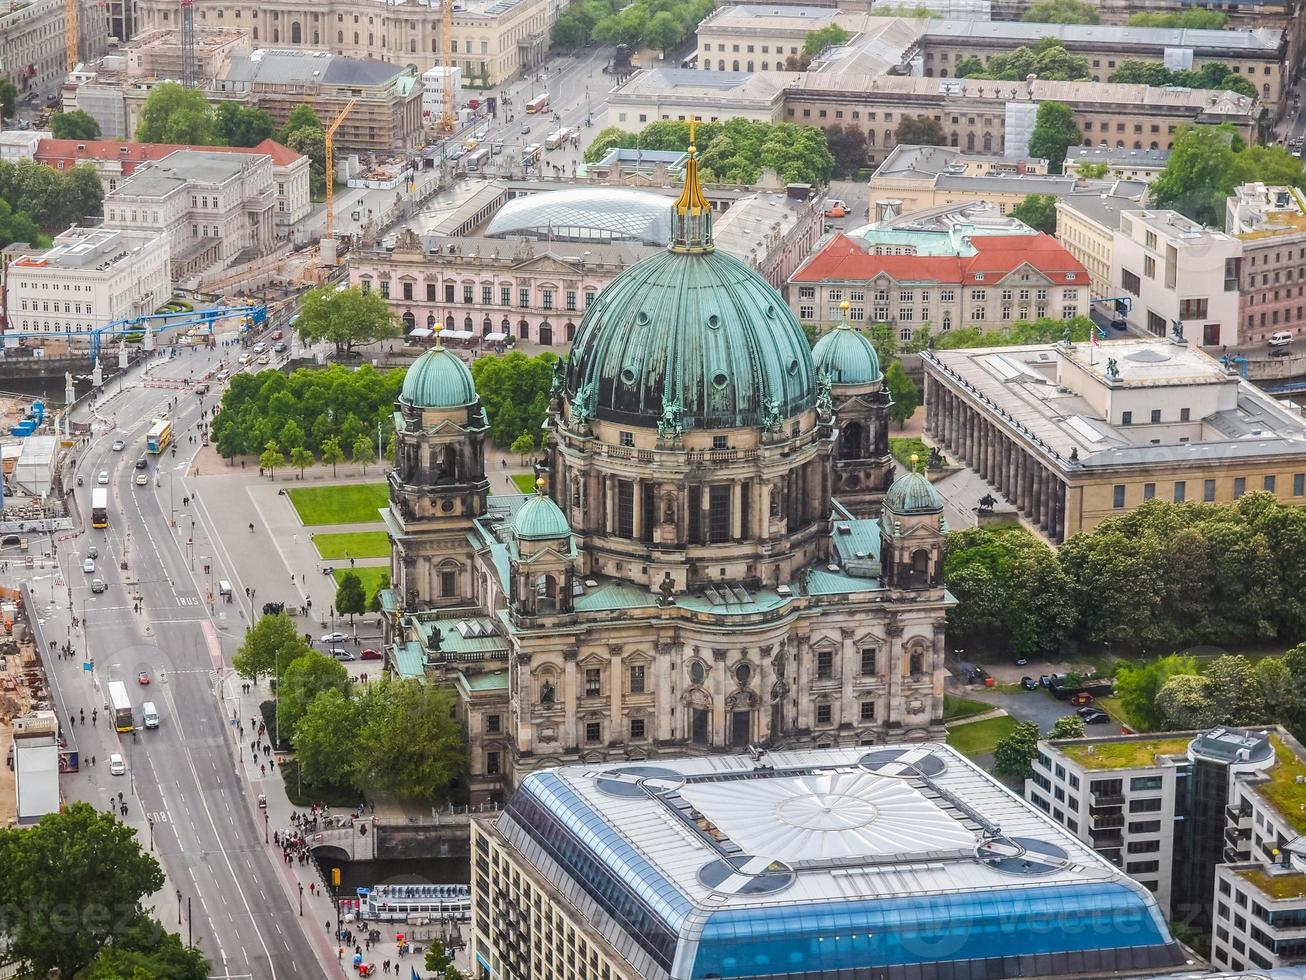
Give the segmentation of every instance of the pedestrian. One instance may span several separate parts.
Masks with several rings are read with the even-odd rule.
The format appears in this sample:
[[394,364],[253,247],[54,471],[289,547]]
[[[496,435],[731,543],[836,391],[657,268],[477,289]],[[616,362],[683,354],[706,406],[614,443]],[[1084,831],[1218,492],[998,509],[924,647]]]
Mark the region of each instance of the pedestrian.
[[94,768],[96,764],[96,757],[93,755],[91,758],[91,767]]
[[261,775],[266,776],[266,766],[261,763],[260,766]]

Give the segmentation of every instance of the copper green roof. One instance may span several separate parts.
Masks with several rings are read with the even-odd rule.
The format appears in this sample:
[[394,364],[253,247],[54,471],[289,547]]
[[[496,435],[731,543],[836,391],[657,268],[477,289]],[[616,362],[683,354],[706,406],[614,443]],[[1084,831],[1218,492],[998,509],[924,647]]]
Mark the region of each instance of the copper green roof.
[[477,395],[470,370],[458,356],[438,345],[420,356],[407,371],[402,388],[400,400],[418,408],[451,408],[471,405],[477,401]]
[[514,515],[512,525],[514,536],[520,540],[541,540],[570,537],[571,529],[565,515],[553,500],[543,493],[538,493],[527,501]]
[[817,372],[827,374],[833,385],[863,385],[880,381],[882,377],[878,356],[872,343],[864,334],[843,322],[820,338],[813,349],[812,356]]
[[570,400],[584,389],[598,419],[641,427],[655,427],[666,406],[679,406],[679,421],[684,427],[709,429],[760,426],[772,400],[781,420],[813,406],[815,378],[810,350],[801,328],[784,301],[758,273],[732,257],[717,251],[668,250],[637,263],[617,276],[591,304],[577,332],[567,366],[567,392]]
[[898,515],[925,514],[942,513],[943,503],[939,494],[926,477],[917,472],[909,471],[894,482],[888,490],[883,503],[884,509]]

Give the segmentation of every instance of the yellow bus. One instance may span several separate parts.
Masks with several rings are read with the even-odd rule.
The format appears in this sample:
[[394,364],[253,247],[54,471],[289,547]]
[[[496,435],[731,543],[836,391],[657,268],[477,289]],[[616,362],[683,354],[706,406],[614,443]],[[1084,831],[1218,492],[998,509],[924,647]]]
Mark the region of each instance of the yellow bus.
[[95,487],[92,492],[92,505],[91,520],[93,528],[108,528],[108,489],[101,487]]
[[147,451],[152,454],[160,454],[168,447],[172,437],[172,427],[169,419],[156,419],[147,435]]

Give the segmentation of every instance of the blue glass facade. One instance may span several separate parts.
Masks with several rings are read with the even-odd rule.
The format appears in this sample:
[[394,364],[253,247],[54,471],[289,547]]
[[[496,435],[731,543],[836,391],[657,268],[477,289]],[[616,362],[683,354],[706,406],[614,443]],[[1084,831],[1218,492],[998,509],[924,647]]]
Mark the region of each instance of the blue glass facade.
[[[843,976],[836,971],[982,960],[1151,947],[1160,963],[1173,962],[1171,940],[1154,905],[1123,883],[1097,883],[1082,885],[1042,886],[930,896],[856,900],[828,904],[719,911],[712,913],[701,935],[692,975],[695,980],[777,976]],[[975,975],[1012,976],[1016,973],[989,973]],[[940,976],[936,970],[916,975]]]

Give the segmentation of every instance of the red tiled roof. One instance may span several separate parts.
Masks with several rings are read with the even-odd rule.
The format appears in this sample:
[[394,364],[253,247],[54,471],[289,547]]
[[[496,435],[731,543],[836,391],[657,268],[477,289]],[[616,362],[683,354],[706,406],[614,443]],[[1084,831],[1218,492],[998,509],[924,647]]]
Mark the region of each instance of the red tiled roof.
[[47,165],[59,160],[89,161],[117,159],[124,162],[124,175],[132,173],[141,163],[159,160],[175,152],[183,150],[201,150],[270,155],[274,166],[287,166],[299,158],[300,154],[271,139],[267,139],[254,147],[197,146],[174,144],[151,144],[126,141],[94,140],[43,139],[39,143],[33,159]]
[[897,281],[956,283],[997,282],[1026,263],[1054,282],[1088,282],[1087,270],[1052,237],[1043,233],[1036,235],[979,236],[972,241],[978,253],[971,257],[890,255],[875,255],[840,232],[800,267],[793,277],[795,282],[865,282],[884,274]]

